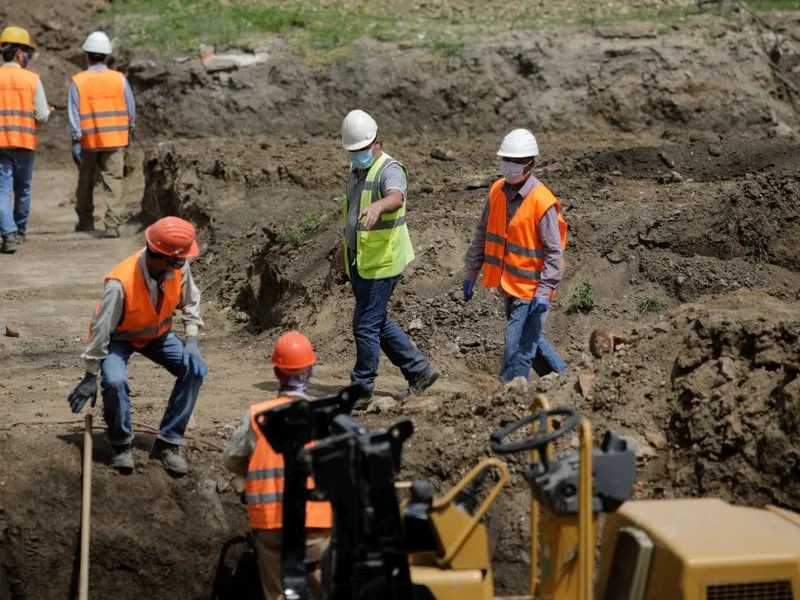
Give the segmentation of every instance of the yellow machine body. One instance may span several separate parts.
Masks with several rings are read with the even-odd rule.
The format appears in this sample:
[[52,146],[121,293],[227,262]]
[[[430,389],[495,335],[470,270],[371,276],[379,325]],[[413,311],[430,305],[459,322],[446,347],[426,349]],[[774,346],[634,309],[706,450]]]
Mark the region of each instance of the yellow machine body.
[[800,515],[773,507],[762,509],[734,506],[717,499],[680,499],[627,502],[616,512],[606,516],[602,540],[597,600],[613,599],[628,600],[800,600]]
[[[509,475],[508,468],[502,461],[495,459],[484,459],[444,496],[435,500],[431,507],[430,518],[437,537],[438,547],[436,553],[418,553],[410,555],[411,577],[413,583],[426,586],[437,600],[492,600],[494,596],[494,585],[489,552],[488,532],[481,520],[507,482]],[[455,498],[480,472],[491,467],[499,473],[498,479],[473,515],[467,513],[456,505]]]

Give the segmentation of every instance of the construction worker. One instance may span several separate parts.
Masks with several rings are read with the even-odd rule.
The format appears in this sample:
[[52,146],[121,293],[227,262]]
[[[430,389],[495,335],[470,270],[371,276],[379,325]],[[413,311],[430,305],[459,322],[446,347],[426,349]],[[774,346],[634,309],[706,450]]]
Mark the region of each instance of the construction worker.
[[[89,399],[96,405],[98,371],[102,390],[104,414],[111,448],[110,466],[123,471],[133,469],[131,413],[127,374],[128,360],[135,351],[167,369],[176,378],[151,455],[173,474],[182,475],[188,473],[188,466],[180,451],[186,429],[208,367],[198,348],[197,334],[203,323],[200,317],[200,292],[193,279],[187,259],[199,255],[194,226],[185,220],[170,216],[161,219],[145,230],[146,247],[113,268],[106,277],[102,297],[91,321],[88,343],[82,356],[86,364],[86,374],[68,398],[72,411],[78,413]],[[181,307],[186,339],[182,342],[172,331],[172,315],[177,307]]]
[[[276,342],[271,360],[279,385],[278,398],[255,404],[247,410],[224,451],[223,462],[229,470],[246,478],[245,496],[254,537],[264,597],[270,600],[283,600],[283,591],[281,563],[282,523],[283,516],[282,501],[284,460],[282,455],[275,452],[257,425],[255,419],[259,413],[299,398],[308,398],[307,389],[317,357],[309,340],[296,330],[282,335]],[[306,505],[306,556],[319,562],[330,541],[333,516],[330,503],[309,501]],[[319,600],[321,593],[321,576],[319,569],[308,577],[312,599]]]
[[550,303],[563,276],[563,251],[566,246],[567,225],[562,216],[560,203],[550,190],[532,174],[539,151],[536,137],[529,130],[517,129],[505,136],[497,153],[503,177],[494,183],[466,255],[463,295],[465,301],[471,300],[479,273],[483,268],[483,285],[490,288],[499,288],[504,296],[507,321],[504,352],[500,381],[507,382],[521,376],[529,380],[533,359],[539,354],[552,371],[563,375],[568,366],[542,335]]
[[104,235],[108,238],[118,238],[123,209],[122,186],[124,167],[124,150],[128,147],[132,137],[135,119],[135,100],[130,86],[124,74],[106,67],[106,60],[113,50],[107,34],[97,30],[88,36],[83,46],[88,66],[86,70],[72,77],[69,88],[68,103],[73,159],[79,167],[79,178],[76,195],[76,209],[78,220],[75,231],[94,231],[94,183],[101,183],[105,192],[106,206]]
[[[356,302],[353,318],[353,326],[357,356],[350,380],[373,391],[381,350],[398,367],[409,384],[408,389],[400,396],[401,401],[412,395],[420,395],[438,379],[439,374],[398,325],[388,317],[388,302],[405,268],[415,257],[406,222],[406,197],[408,182],[408,169],[383,151],[377,124],[365,111],[353,110],[344,118],[341,135],[343,148],[349,153],[351,166],[343,208],[343,265],[350,279]],[[372,400],[372,395],[355,403],[355,410],[364,410]]]
[[[3,237],[0,252],[10,254],[15,253],[19,244],[25,240],[31,203],[31,186],[37,138],[38,125],[47,121],[50,110],[39,74],[27,70],[27,66],[35,51],[28,32],[23,28],[11,26],[4,29],[0,37],[0,52],[3,62],[0,72],[0,233]],[[11,198],[13,192],[13,204]]]

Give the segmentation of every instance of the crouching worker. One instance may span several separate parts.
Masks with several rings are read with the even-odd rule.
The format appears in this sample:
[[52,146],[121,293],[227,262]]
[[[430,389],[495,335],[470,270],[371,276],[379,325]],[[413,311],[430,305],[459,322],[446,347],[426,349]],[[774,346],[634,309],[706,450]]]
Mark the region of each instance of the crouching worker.
[[[111,447],[110,466],[125,472],[134,469],[132,446],[134,436],[131,419],[131,402],[128,384],[128,361],[136,351],[164,368],[176,379],[150,456],[161,461],[166,470],[176,475],[188,474],[188,466],[181,452],[184,436],[208,368],[199,350],[197,336],[203,324],[200,314],[200,292],[192,277],[188,259],[199,255],[194,225],[172,215],[161,219],[145,230],[146,247],[113,268],[105,278],[102,297],[91,320],[88,343],[83,354],[86,365],[85,376],[67,398],[73,413],[79,413],[88,400],[95,406],[98,388],[98,373],[102,391],[103,411]],[[185,329],[185,340],[181,340],[172,332],[173,312],[180,307]]]
[[[307,398],[307,387],[317,358],[309,340],[298,332],[291,331],[277,339],[272,357],[275,375],[279,383],[278,398],[252,405],[242,418],[223,454],[224,465],[231,471],[246,478],[245,494],[251,526],[253,530],[263,591],[267,600],[283,600],[283,590],[281,564],[283,470],[284,466],[283,456],[275,452],[256,424],[255,417],[260,413],[298,398]],[[329,503],[308,501],[306,507],[306,557],[319,563],[329,542],[332,525],[332,510]],[[318,568],[309,578],[309,589],[314,600],[319,600],[321,593],[321,574]]]

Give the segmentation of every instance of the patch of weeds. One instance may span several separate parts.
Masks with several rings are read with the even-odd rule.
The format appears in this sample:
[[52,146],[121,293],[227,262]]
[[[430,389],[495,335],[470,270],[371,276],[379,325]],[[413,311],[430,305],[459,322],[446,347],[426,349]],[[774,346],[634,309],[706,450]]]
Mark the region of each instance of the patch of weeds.
[[765,12],[772,11],[796,11],[800,10],[800,0],[748,0],[743,3],[752,10]]
[[311,18],[300,8],[283,8],[269,7],[240,0],[232,0],[224,5],[216,0],[115,0],[101,19],[106,22],[112,22],[117,33],[127,38],[133,46],[150,48],[158,50],[196,50],[202,44],[217,46],[234,46],[241,43],[249,35],[264,33],[277,33],[309,26]]
[[300,228],[301,232],[305,234],[308,234],[316,230],[318,226],[318,220],[316,215],[309,209],[305,209],[303,212],[302,220]]
[[426,44],[426,46],[431,52],[450,57],[458,55],[465,49],[466,45],[465,41],[461,40],[439,40],[437,41],[432,41]]
[[569,314],[581,313],[586,314],[590,312],[595,306],[595,295],[593,287],[590,283],[582,283],[577,288],[570,298],[568,303],[567,312]]
[[662,298],[654,295],[645,295],[637,301],[637,310],[642,314],[662,312],[666,304]]
[[276,240],[280,247],[296,249],[302,245],[302,233],[296,228],[287,228],[278,233]]

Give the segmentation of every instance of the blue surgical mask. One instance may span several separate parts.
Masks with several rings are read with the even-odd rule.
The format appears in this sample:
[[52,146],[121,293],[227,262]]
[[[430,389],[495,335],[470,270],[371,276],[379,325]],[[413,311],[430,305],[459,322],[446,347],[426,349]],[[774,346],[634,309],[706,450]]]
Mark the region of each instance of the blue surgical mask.
[[354,152],[349,152],[350,160],[353,166],[358,169],[367,169],[371,167],[375,160],[372,149],[371,147],[365,150]]
[[500,170],[507,183],[514,185],[522,182],[524,177],[524,172],[527,165],[515,163],[507,161],[500,161]]

